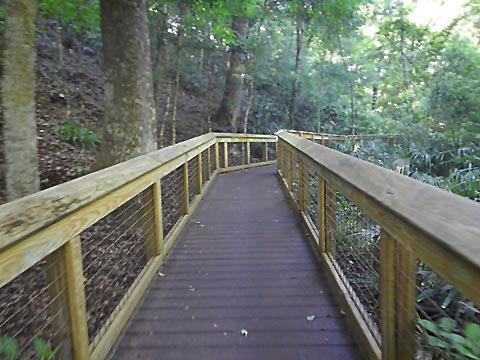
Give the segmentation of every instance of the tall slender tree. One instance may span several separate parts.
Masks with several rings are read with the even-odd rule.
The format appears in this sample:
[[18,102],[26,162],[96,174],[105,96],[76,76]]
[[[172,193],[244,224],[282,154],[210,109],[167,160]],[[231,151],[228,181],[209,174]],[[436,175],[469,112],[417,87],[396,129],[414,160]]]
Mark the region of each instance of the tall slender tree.
[[229,60],[227,69],[225,91],[216,115],[216,121],[218,125],[224,129],[230,128],[233,132],[237,132],[237,119],[239,115],[242,95],[243,75],[245,71],[244,57],[244,42],[246,38],[248,29],[248,17],[244,16],[233,16],[232,23],[232,27],[235,37],[235,43],[231,46]]
[[105,167],[129,159],[156,149],[156,130],[150,49],[146,12],[145,0],[101,0],[101,24],[103,44],[105,83],[105,109],[103,134],[104,138],[97,162],[97,167]]
[[10,201],[39,190],[40,186],[38,164],[37,138],[35,114],[35,61],[36,57],[35,40],[35,21],[37,10],[37,1],[31,0],[7,0],[6,5],[6,25],[4,43],[4,63],[2,80],[3,100],[4,132],[4,149],[6,164],[5,174],[7,198]]

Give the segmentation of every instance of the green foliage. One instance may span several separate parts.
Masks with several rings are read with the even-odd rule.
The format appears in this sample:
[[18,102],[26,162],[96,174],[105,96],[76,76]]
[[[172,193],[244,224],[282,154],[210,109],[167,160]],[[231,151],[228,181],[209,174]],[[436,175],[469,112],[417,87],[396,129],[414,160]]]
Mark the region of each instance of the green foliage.
[[7,336],[0,336],[0,355],[4,356],[7,360],[12,360],[16,359],[19,349],[18,350],[18,345],[15,339]]
[[87,128],[80,128],[75,125],[71,123],[66,122],[57,126],[57,131],[61,140],[65,141],[77,147],[93,151],[97,150],[102,141],[102,136],[93,132]]
[[[19,345],[16,339],[12,337],[6,336],[0,336],[0,358],[7,360],[16,360],[20,359],[20,350]],[[54,354],[54,352],[43,339],[36,337],[33,340],[33,359],[43,360],[51,358]]]
[[436,322],[424,319],[418,321],[419,324],[427,334],[427,346],[433,353],[436,359],[471,359],[480,360],[480,325],[473,323],[467,323],[461,332],[458,328],[457,322],[452,319],[443,317]]
[[39,16],[44,19],[54,21],[61,21],[60,25],[70,31],[78,33],[96,35],[100,35],[100,19],[99,0],[93,0],[40,0],[39,3]]

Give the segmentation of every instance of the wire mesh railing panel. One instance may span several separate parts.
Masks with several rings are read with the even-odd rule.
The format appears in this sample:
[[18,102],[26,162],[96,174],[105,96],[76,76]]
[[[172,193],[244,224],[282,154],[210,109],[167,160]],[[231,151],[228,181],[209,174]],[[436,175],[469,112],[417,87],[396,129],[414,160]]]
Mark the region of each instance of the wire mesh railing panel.
[[183,167],[181,166],[166,175],[161,179],[162,193],[162,209],[163,231],[164,239],[169,234],[176,224],[180,221],[183,216],[184,206],[184,180]]
[[155,232],[153,194],[152,188],[150,187],[137,195],[85,231],[81,235],[85,282],[85,290],[88,319],[87,320],[90,342],[107,323],[111,321],[110,316],[141,272],[147,263],[147,244],[154,242]]
[[66,277],[62,257],[55,259],[52,255],[39,262],[4,286],[0,290],[0,359],[71,358],[71,347],[69,329],[69,316],[68,299],[66,287]]
[[[218,144],[219,150],[219,164],[220,168],[225,168],[225,152],[224,148],[227,143],[220,143]],[[228,147],[227,150],[228,152]]]
[[212,145],[208,150],[210,154],[210,169],[209,167],[210,177],[212,176],[215,171],[216,167],[215,147],[215,145]]
[[325,215],[328,253],[339,275],[376,341],[380,343],[378,328],[380,319],[379,296],[380,278],[379,280],[380,256],[379,242],[380,234],[380,227],[351,202],[339,193],[334,191],[327,183],[325,205],[326,203]]
[[296,154],[292,154],[291,159],[291,175],[292,179],[291,181],[292,185],[292,189],[291,189],[293,196],[294,199],[297,203],[298,205],[299,199],[299,190],[300,186],[299,179],[299,163],[298,158],[294,155]]
[[264,143],[256,142],[251,142],[250,145],[250,163],[255,163],[262,162],[264,157]]
[[245,163],[244,160],[244,150],[243,152],[244,147],[244,143],[239,142],[235,142],[233,143],[229,143],[228,146],[228,165],[229,167],[242,165]]
[[201,153],[202,163],[202,185],[208,182],[210,171],[209,173],[208,154],[208,150],[209,149],[205,150]]
[[199,172],[201,169],[199,171],[198,163],[198,159],[199,158],[195,157],[194,158],[189,160],[188,163],[188,172],[189,200],[190,204],[192,201],[198,193],[199,191]]
[[275,142],[268,142],[267,145],[268,156],[268,160],[275,160],[277,159],[276,144]]
[[[430,359],[475,359],[480,358],[480,308],[466,298],[458,290],[412,254],[403,248],[403,252],[397,252],[397,260],[396,303],[398,318],[398,328],[402,337],[401,350],[404,355],[412,358],[425,360]],[[405,265],[406,261],[402,257],[411,258],[412,275]],[[410,317],[401,315],[411,313]]]
[[304,200],[305,212],[317,231],[318,233],[318,213],[319,209],[318,204],[318,186],[319,178],[317,174],[309,169],[305,164],[303,170]]

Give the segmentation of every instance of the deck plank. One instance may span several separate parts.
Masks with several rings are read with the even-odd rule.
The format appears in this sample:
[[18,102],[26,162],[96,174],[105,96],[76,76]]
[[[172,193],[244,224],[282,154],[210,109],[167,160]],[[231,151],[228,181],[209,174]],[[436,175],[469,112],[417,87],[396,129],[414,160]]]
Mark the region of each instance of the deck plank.
[[[154,281],[117,347],[112,359],[359,359],[358,347],[349,333],[335,294],[329,288],[321,266],[313,256],[276,177],[273,166],[219,175],[182,234],[161,271],[167,275]],[[307,315],[316,315],[313,321],[307,321]],[[248,330],[248,336],[241,335],[242,328]]]

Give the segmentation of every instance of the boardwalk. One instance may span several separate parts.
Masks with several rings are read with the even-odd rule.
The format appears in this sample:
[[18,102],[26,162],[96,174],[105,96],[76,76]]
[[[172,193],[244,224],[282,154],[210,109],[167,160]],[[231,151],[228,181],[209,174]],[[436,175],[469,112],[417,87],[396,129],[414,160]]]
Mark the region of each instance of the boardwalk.
[[161,271],[166,275],[155,280],[119,343],[112,359],[353,359],[358,359],[358,349],[348,332],[344,319],[319,265],[313,257],[276,178],[274,167],[269,166],[250,170],[219,175],[181,236]]

